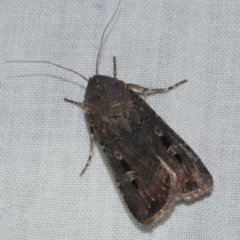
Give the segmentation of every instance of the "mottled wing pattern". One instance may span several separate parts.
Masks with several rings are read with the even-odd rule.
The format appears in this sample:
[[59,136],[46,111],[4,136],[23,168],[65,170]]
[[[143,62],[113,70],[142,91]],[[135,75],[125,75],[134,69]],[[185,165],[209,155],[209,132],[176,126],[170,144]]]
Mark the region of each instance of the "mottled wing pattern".
[[148,104],[133,91],[126,89],[124,82],[111,78],[96,76],[90,83],[85,95],[86,109],[86,116],[92,132],[102,147],[112,170],[116,181],[125,200],[130,210],[136,219],[142,223],[147,224],[154,222],[158,219],[163,217],[171,208],[178,199],[183,198],[186,200],[191,200],[200,196],[209,191],[212,186],[212,179],[210,174],[197,156],[189,147],[151,108]]
[[131,113],[134,116],[141,119],[143,135],[144,136],[148,146],[150,146],[157,155],[161,157],[170,168],[176,173],[177,179],[177,191],[179,199],[183,198],[184,200],[189,201],[193,200],[211,191],[213,186],[213,180],[211,175],[198,156],[193,151],[183,140],[182,138],[171,129],[161,117],[159,117],[149,105],[133,91],[129,90],[131,102],[141,102],[140,108],[135,104],[132,109]]

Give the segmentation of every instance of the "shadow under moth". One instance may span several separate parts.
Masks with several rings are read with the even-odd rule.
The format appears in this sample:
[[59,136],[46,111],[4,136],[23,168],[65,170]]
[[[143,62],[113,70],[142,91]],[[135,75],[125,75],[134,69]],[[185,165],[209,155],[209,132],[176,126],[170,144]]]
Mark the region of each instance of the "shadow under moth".
[[[93,147],[94,137],[99,142],[108,161],[117,184],[126,203],[130,211],[137,220],[143,224],[151,224],[164,217],[178,200],[191,201],[211,192],[213,185],[213,181],[212,177],[207,169],[199,158],[193,151],[155,112],[146,102],[146,95],[152,93],[164,93],[175,88],[179,85],[186,82],[186,80],[180,82],[168,88],[162,89],[150,89],[134,84],[129,84],[117,79],[116,68],[116,58],[114,57],[114,77],[98,75],[99,60],[105,32],[112,21],[118,10],[121,0],[118,5],[111,19],[105,28],[103,32],[96,62],[96,72],[94,76],[88,79],[81,74],[71,69],[46,61],[9,61],[12,62],[22,62],[47,63],[67,70],[76,73],[88,82],[83,102],[77,102],[67,99],[64,100],[80,106],[84,109],[90,132],[90,152],[88,160],[81,174],[82,175],[91,162],[93,154]],[[137,90],[145,95],[145,99],[141,98],[138,93],[132,90]]]

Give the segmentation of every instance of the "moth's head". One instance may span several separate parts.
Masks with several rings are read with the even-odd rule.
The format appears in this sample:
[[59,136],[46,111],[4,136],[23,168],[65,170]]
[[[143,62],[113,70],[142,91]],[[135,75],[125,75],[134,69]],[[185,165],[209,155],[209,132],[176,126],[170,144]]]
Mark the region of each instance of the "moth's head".
[[121,96],[122,94],[122,90],[126,88],[124,82],[111,77],[99,75],[95,75],[89,79],[87,88],[85,94],[85,98],[84,102],[86,103],[90,101],[92,102],[94,100],[95,102],[110,99],[117,98]]
[[105,85],[105,84],[109,84],[113,81],[116,81],[116,79],[108,76],[99,75],[95,75],[89,79],[88,87],[90,87],[90,85],[92,86],[96,85],[94,86],[100,86],[98,87]]

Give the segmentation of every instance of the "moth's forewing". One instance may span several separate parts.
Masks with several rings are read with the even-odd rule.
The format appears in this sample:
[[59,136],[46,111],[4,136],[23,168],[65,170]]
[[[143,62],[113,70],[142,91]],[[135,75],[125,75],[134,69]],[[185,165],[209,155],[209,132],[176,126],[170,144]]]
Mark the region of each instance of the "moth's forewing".
[[[164,161],[174,172],[177,177],[177,194],[179,199],[183,198],[184,200],[189,201],[193,200],[211,191],[213,186],[213,180],[211,175],[198,156],[193,151],[183,140],[183,139],[170,128],[162,118],[158,116],[152,108],[144,101],[141,98],[139,101],[141,108],[136,107],[131,110],[133,116],[140,118],[144,118],[144,123],[142,129],[142,136],[144,136],[148,146],[154,151],[156,155],[160,156]],[[134,91],[130,91],[130,97],[131,101],[138,101],[139,97]]]
[[136,219],[142,223],[147,224],[151,223],[162,217],[169,211],[176,200],[182,198],[189,200],[196,198],[211,190],[212,184],[212,178],[208,171],[196,155],[184,142],[150,107],[147,103],[134,92],[126,87],[125,83],[116,79],[104,76],[94,76],[89,82],[85,95],[84,106],[88,122],[91,130],[96,138],[102,146],[117,183],[128,207]]

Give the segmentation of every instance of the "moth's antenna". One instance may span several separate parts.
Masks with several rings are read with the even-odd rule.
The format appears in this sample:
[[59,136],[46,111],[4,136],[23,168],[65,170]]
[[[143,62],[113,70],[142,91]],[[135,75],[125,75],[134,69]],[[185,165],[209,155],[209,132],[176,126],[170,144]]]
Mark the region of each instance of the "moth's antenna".
[[81,77],[87,81],[89,80],[81,74],[69,68],[62,66],[58,64],[47,61],[27,61],[15,60],[13,61],[8,61],[5,63],[44,63],[52,65],[66,70],[76,74]]
[[[66,70],[76,74],[81,77],[87,81],[89,80],[86,77],[79,73],[69,68],[62,66],[58,64],[47,61],[28,61],[14,60],[12,61],[8,61],[5,63],[43,63],[52,65]],[[96,75],[98,75],[99,60],[102,47],[103,43],[103,39],[106,31],[108,28],[110,24],[114,18],[118,10],[119,6],[121,2],[121,0],[119,0],[118,5],[112,17],[107,25],[104,30],[102,35],[100,44],[97,56],[96,63]]]
[[102,35],[100,44],[97,56],[96,63],[96,75],[98,75],[99,60],[102,47],[103,43],[103,39],[106,31],[114,18],[118,10],[119,6],[121,2],[121,0],[119,0],[118,5],[112,17],[105,28]]

